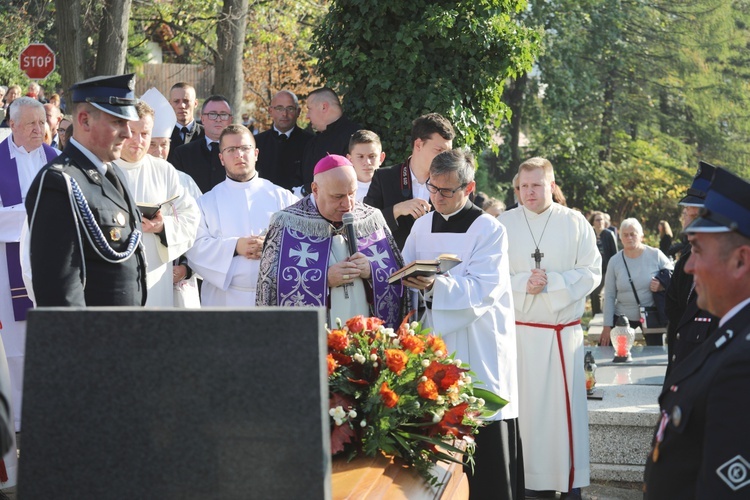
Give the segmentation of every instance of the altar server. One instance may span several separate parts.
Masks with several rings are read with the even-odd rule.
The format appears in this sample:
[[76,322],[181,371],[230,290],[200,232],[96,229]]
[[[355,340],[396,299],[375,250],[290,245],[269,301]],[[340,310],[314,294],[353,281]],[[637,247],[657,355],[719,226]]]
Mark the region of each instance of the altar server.
[[463,262],[445,274],[404,279],[404,285],[425,291],[424,297],[427,308],[425,323],[443,337],[450,352],[456,352],[456,358],[467,363],[476,374],[476,384],[510,401],[477,436],[474,474],[468,469],[471,498],[520,499],[524,497],[523,455],[518,425],[518,395],[515,319],[508,264],[508,241],[505,228],[493,217],[471,202],[468,195],[475,189],[473,157],[469,151],[451,150],[438,155],[432,160],[426,185],[435,211],[417,219],[405,243],[403,255],[407,263],[416,259],[434,259],[443,253],[455,253]]
[[534,491],[567,492],[570,498],[580,497],[580,488],[589,485],[590,476],[587,402],[585,393],[583,334],[580,320],[583,315],[586,297],[601,281],[601,256],[597,248],[594,230],[580,213],[553,202],[554,172],[550,162],[542,158],[532,158],[519,165],[519,182],[522,207],[502,213],[498,219],[508,230],[510,270],[516,316],[520,399],[519,420],[525,450],[525,479],[527,488]]
[[221,134],[219,142],[220,158],[226,172],[226,179],[201,197],[198,202],[201,212],[201,219],[195,244],[187,253],[189,266],[202,277],[201,303],[203,307],[217,306],[238,307],[255,305],[259,263],[265,235],[271,215],[298,200],[291,192],[259,177],[255,169],[258,153],[253,136],[247,128],[241,125],[230,125]]
[[140,101],[135,107],[140,119],[129,122],[133,136],[125,141],[120,159],[116,163],[124,172],[128,186],[138,203],[158,204],[176,196],[177,198],[164,205],[150,218],[142,217],[141,222],[144,234],[143,239],[146,255],[148,296],[146,306],[170,307],[174,306],[173,287],[173,260],[177,258],[191,247],[195,239],[199,217],[199,211],[195,200],[182,186],[176,169],[166,161],[148,154],[154,122],[154,110],[144,101]]

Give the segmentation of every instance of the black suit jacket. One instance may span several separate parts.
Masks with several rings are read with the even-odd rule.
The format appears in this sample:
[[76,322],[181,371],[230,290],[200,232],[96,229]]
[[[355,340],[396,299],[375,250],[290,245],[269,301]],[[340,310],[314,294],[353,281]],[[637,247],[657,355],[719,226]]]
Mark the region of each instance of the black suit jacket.
[[225,170],[217,154],[213,154],[209,149],[205,139],[201,139],[181,146],[176,149],[172,163],[175,168],[186,173],[191,176],[203,193],[210,191],[213,187],[222,182],[226,177]]
[[316,133],[307,143],[303,157],[302,174],[306,193],[310,193],[310,186],[313,179],[314,168],[317,162],[328,154],[335,154],[345,156],[348,152],[349,142],[352,134],[358,130],[363,129],[360,125],[343,116],[336,121],[328,125],[324,131],[320,133]]
[[69,143],[61,155],[43,168],[32,183],[25,202],[30,228],[30,255],[33,278],[33,286],[38,306],[132,306],[145,304],[147,292],[145,258],[140,245],[134,255],[124,262],[112,263],[103,259],[95,251],[86,235],[86,231],[74,219],[64,173],[75,179],[92,212],[97,225],[109,245],[117,252],[125,252],[132,230],[141,229],[141,218],[123,175],[115,168],[125,193],[121,195],[111,182],[101,176],[96,168],[81,151]]
[[725,499],[750,497],[750,478],[748,468],[738,457],[750,462],[750,432],[746,431],[750,408],[750,305],[747,305],[679,364],[675,366],[665,381],[664,388],[659,398],[660,407],[669,417],[658,451],[658,459],[654,460],[653,450],[648,456],[645,474],[645,499],[721,498]]
[[272,128],[255,136],[255,141],[259,152],[256,168],[260,176],[279,186],[289,189],[303,185],[302,174],[302,159],[306,145],[314,135],[296,126],[292,131],[289,138],[285,140],[281,140],[278,133]]
[[402,183],[402,169],[406,168],[410,180],[411,172],[408,168],[409,159],[405,163],[376,170],[368,191],[363,202],[376,208],[380,209],[400,250],[402,250],[415,220],[412,216],[402,216],[396,219],[393,213],[393,208],[396,204],[413,198],[413,194],[410,188],[406,189]]
[[205,135],[204,129],[201,123],[196,122],[192,132],[186,136],[184,141],[180,135],[181,125],[176,124],[173,130],[170,140],[170,152],[168,156],[167,161],[173,164],[174,154],[178,147],[188,143],[199,141],[204,139]]

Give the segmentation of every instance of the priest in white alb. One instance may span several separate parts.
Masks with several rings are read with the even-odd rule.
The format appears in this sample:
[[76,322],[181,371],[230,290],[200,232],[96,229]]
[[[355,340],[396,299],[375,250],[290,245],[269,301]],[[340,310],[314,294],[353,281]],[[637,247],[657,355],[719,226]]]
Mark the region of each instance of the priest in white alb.
[[196,201],[181,185],[176,169],[166,161],[147,154],[150,144],[154,121],[154,111],[145,101],[141,101],[135,106],[140,120],[130,122],[132,136],[124,142],[120,159],[115,162],[125,175],[130,190],[138,203],[157,204],[176,196],[174,200],[162,206],[151,219],[142,217],[143,239],[147,264],[147,284],[148,290],[146,306],[167,307],[174,307],[173,288],[173,260],[183,254],[194,242],[198,225],[199,213]]
[[425,324],[441,335],[448,348],[476,374],[475,384],[510,401],[477,436],[474,473],[467,467],[472,498],[524,499],[524,462],[518,423],[519,396],[517,374],[516,330],[508,264],[508,240],[505,229],[496,219],[471,202],[468,195],[475,189],[473,157],[469,151],[453,150],[441,153],[432,160],[426,185],[435,211],[417,219],[406,241],[402,254],[407,263],[417,259],[434,259],[443,253],[456,254],[463,262],[446,273],[430,277],[404,278],[403,285],[423,291],[426,310]]
[[500,215],[498,220],[508,229],[510,269],[516,315],[520,401],[519,420],[524,445],[526,489],[535,491],[568,493],[567,498],[580,498],[580,488],[588,485],[590,476],[587,402],[586,397],[584,371],[583,331],[580,323],[586,297],[601,281],[601,258],[593,229],[580,213],[553,202],[554,171],[550,162],[542,158],[531,158],[518,166],[521,206]]
[[199,201],[201,220],[195,245],[187,254],[189,264],[203,279],[201,298],[201,306],[255,307],[259,264],[266,232],[272,215],[297,201],[296,197],[289,191],[259,177],[255,168],[258,155],[253,135],[246,127],[239,125],[230,125],[222,132],[219,140],[220,158],[226,172],[226,179],[201,197]]
[[[20,97],[15,100],[9,110],[8,123],[12,134],[0,143],[0,334],[5,348],[0,347],[0,385],[9,385],[4,393],[9,399],[14,430],[21,432],[21,414],[26,328],[26,314],[32,303],[24,283],[21,262],[24,257],[21,244],[27,217],[24,202],[31,183],[43,166],[56,157],[60,152],[43,143],[46,115],[43,105],[35,99],[28,97]],[[0,465],[0,489],[15,486],[17,463],[17,457],[14,438],[12,448]]]

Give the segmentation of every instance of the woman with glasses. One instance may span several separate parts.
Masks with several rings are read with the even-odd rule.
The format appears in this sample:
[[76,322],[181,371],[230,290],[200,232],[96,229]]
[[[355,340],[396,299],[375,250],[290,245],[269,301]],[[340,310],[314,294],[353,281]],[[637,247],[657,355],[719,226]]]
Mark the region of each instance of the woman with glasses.
[[[610,260],[605,279],[604,326],[600,340],[601,345],[610,345],[610,333],[616,316],[625,315],[629,319],[631,328],[645,327],[641,322],[641,308],[647,308],[655,305],[654,293],[664,293],[666,287],[656,278],[661,269],[673,270],[673,264],[659,249],[643,244],[643,230],[639,221],[634,218],[624,219],[620,226],[620,237],[624,248]],[[647,345],[663,345],[662,334],[644,334]]]

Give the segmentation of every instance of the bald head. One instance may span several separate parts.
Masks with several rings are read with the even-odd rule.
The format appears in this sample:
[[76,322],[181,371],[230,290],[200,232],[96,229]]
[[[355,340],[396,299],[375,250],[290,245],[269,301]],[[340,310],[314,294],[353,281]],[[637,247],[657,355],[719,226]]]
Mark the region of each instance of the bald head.
[[344,213],[349,212],[354,208],[357,188],[357,181],[356,172],[352,166],[344,165],[315,175],[312,184],[312,190],[318,210],[323,217],[333,222],[341,222]]

